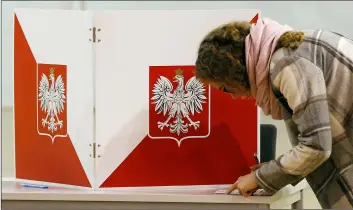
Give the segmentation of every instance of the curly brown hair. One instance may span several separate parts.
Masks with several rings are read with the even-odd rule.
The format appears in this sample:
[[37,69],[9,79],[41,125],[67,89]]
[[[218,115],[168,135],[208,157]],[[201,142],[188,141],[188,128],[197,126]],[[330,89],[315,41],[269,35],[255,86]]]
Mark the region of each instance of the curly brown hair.
[[[250,89],[248,77],[246,69],[245,46],[245,39],[250,32],[251,23],[243,21],[244,22],[233,22],[220,26],[208,33],[202,41],[199,47],[197,56],[195,74],[198,79],[205,81],[211,81],[228,86],[229,87],[241,89]],[[276,48],[278,49],[284,47],[292,49],[297,49],[304,40],[304,33],[302,32],[290,31],[283,34],[278,41]]]

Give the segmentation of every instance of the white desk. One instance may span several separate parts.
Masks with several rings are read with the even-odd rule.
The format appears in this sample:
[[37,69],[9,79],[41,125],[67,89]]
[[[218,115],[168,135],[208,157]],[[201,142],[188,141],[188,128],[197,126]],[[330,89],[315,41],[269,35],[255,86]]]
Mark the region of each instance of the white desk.
[[220,188],[197,189],[187,190],[175,190],[158,189],[151,191],[133,190],[111,191],[102,191],[82,190],[51,186],[47,189],[24,188],[14,181],[4,181],[2,184],[2,205],[4,209],[13,210],[35,209],[38,210],[75,210],[94,210],[145,209],[155,209],[153,210],[166,209],[216,209],[214,210],[261,208],[259,209],[274,208],[281,208],[292,205],[292,208],[302,209],[303,190],[307,184],[300,184],[295,187],[288,186],[272,196],[253,196],[246,198],[241,196],[229,195],[216,195],[212,193]]

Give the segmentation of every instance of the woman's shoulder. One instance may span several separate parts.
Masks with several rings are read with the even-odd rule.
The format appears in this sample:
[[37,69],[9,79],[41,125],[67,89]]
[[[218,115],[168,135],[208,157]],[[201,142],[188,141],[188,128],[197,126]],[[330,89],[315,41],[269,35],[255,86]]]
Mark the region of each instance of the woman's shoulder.
[[292,55],[294,51],[284,47],[277,49],[273,54],[271,58],[271,62],[270,63],[271,69],[280,61],[286,58],[287,58]]
[[276,50],[273,54],[270,61],[270,74],[274,75],[280,72],[277,72],[282,69],[286,66],[293,62],[295,59],[292,58],[297,57],[298,57],[298,54],[295,54],[294,50],[292,50],[284,47]]
[[[305,67],[309,65],[311,70],[314,66],[314,68],[326,72],[332,70],[333,62],[340,61],[350,61],[349,65],[352,65],[353,57],[353,41],[347,38],[340,34],[334,32],[323,30],[304,30],[305,39],[304,40],[297,49],[293,50],[286,48],[281,48],[275,51],[271,58],[270,65],[270,72],[274,74],[289,65],[293,63],[298,62],[297,68],[301,67],[304,72],[306,69]],[[348,66],[347,62],[343,62],[342,65],[335,65],[342,69],[346,66]],[[303,65],[303,60],[306,65]]]
[[[271,81],[274,82],[275,80],[279,81],[283,80],[290,80],[287,78],[289,76],[291,81],[296,80],[306,80],[311,78],[315,78],[318,75],[323,73],[321,66],[307,55],[311,55],[313,53],[308,51],[304,51],[301,49],[292,50],[287,48],[280,48],[274,53],[271,59],[270,64],[270,68],[269,72]],[[302,77],[305,75],[305,78]]]
[[282,47],[276,50],[273,54],[271,58],[271,69],[277,65],[280,61],[287,59],[294,56],[297,57],[306,57],[304,56],[310,53],[308,52],[312,49],[308,47],[308,44],[306,40],[311,39],[315,37],[317,33],[317,30],[305,30],[301,32],[305,33],[304,34],[304,41],[300,44],[298,48],[294,50],[286,47]]
[[284,67],[296,62],[298,60],[303,59],[307,62],[316,63],[317,56],[313,56],[323,47],[317,47],[319,41],[311,41],[314,40],[318,40],[327,39],[327,32],[323,32],[322,30],[304,30],[304,40],[297,49],[292,49],[284,47],[277,49],[273,54],[271,58],[270,65],[270,72],[276,71],[276,69],[283,69]]

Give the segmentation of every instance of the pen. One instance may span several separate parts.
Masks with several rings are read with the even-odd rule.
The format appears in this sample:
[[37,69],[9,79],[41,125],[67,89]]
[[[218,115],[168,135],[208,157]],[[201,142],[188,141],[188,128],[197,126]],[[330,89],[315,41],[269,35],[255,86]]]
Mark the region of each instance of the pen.
[[49,187],[47,186],[42,185],[28,184],[20,184],[22,187],[33,188],[47,189]]
[[257,164],[259,164],[260,163],[257,156],[257,153],[254,153],[254,157]]

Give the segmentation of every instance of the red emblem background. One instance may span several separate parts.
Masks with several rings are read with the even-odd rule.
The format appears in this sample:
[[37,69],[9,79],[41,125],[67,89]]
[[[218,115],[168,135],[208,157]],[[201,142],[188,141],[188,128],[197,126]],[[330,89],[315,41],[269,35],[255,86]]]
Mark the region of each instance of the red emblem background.
[[[257,116],[258,110],[254,99],[245,100],[241,99],[234,100],[230,95],[215,89],[210,88],[211,97],[209,101],[211,105],[209,112],[211,117],[210,125],[211,129],[210,135],[206,138],[189,139],[183,142],[181,146],[177,147],[175,142],[168,140],[168,141],[152,139],[147,135],[140,143],[100,186],[101,188],[118,187],[151,186],[203,185],[218,184],[233,184],[238,178],[250,172],[250,166],[256,163],[253,155],[257,150],[258,120]],[[176,69],[183,66],[173,66],[171,67],[157,67],[159,68]],[[258,14],[249,22],[256,23]],[[150,105],[150,96],[148,102]]]
[[[177,69],[183,70],[184,81],[184,85],[183,89],[185,90],[185,87],[190,78],[194,77],[194,66],[151,66],[149,70],[150,71],[149,84],[149,136],[154,139],[155,137],[169,139],[172,137],[181,141],[187,140],[184,138],[192,139],[189,137],[198,138],[204,138],[208,136],[210,131],[210,126],[209,122],[210,118],[209,107],[210,103],[209,89],[209,85],[204,85],[204,89],[206,90],[204,95],[207,99],[202,104],[202,110],[200,113],[194,112],[194,116],[189,109],[189,116],[193,122],[200,121],[199,127],[195,131],[194,126],[188,127],[188,133],[180,133],[179,137],[176,133],[172,133],[169,131],[169,127],[164,127],[162,131],[157,125],[158,122],[165,122],[168,117],[168,111],[164,116],[162,112],[158,114],[155,110],[156,104],[152,104],[153,100],[150,99],[154,96],[153,95],[152,91],[160,76],[164,76],[172,83],[173,87],[172,94],[178,84],[177,82],[173,82],[173,78]],[[189,120],[185,117],[183,119],[185,124],[190,124]],[[176,118],[171,118],[168,123],[172,123]],[[187,91],[184,92],[186,95]]]
[[[37,75],[37,106],[38,112],[37,125],[38,131],[40,135],[46,135],[46,134],[51,136],[51,138],[56,138],[56,136],[60,136],[62,137],[67,135],[67,99],[68,101],[67,94],[67,69],[66,65],[46,64],[38,64]],[[63,121],[63,126],[61,129],[58,125],[57,130],[57,131],[52,132],[48,130],[48,125],[43,126],[42,123],[42,118],[46,119],[47,112],[43,111],[42,112],[38,95],[39,95],[39,87],[41,79],[43,74],[48,78],[49,82],[49,88],[52,82],[52,81],[49,80],[50,70],[50,68],[54,68],[55,82],[54,80],[55,83],[59,75],[61,75],[64,83],[65,91],[65,96],[64,111],[63,109],[61,113],[58,113],[58,118]],[[49,118],[48,116],[48,120],[49,122]],[[56,117],[55,120],[57,121]]]
[[[14,125],[16,178],[21,179],[49,182],[90,187],[91,185],[79,159],[69,133],[64,137],[60,137],[60,141],[56,141],[54,145],[50,139],[50,137],[38,134],[38,127],[37,123],[38,115],[37,111],[38,101],[38,71],[48,74],[49,67],[53,67],[58,71],[66,69],[66,65],[56,65],[40,64],[36,61],[21,25],[20,21],[16,15],[14,17]],[[64,116],[60,118],[66,121],[66,111]],[[63,76],[66,83],[66,73]]]
[[[210,117],[210,135],[206,138],[195,138],[183,140],[179,148],[174,140],[168,139],[152,139],[148,134],[106,180],[102,183],[101,188],[110,187],[158,186],[195,185],[226,184],[230,184],[235,182],[239,176],[242,176],[250,172],[250,165],[256,164],[253,155],[257,150],[257,137],[258,121],[257,116],[258,110],[254,99],[238,99],[234,100],[230,95],[214,88],[210,89],[211,97],[209,100],[211,107],[209,111]],[[190,77],[189,72],[191,73],[195,66],[165,66],[151,67],[150,84],[152,86],[156,80],[159,73],[169,77],[175,74],[174,70],[180,68],[187,72],[186,78]],[[150,104],[150,128],[155,129],[159,129],[155,124],[157,120],[164,120],[167,118],[155,115],[154,106]],[[195,120],[203,117],[202,115],[191,118]],[[151,103],[151,93],[147,103]]]

